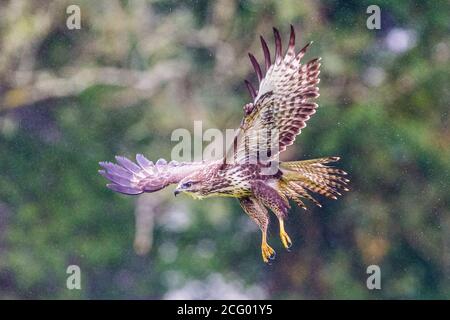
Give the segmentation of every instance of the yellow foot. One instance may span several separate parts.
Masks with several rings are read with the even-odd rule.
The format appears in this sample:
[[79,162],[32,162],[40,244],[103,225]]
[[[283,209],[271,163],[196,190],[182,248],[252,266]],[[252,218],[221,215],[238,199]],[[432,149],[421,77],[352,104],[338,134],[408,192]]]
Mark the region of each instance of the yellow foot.
[[280,231],[280,237],[284,247],[289,250],[289,249],[292,245],[292,242],[288,234],[283,230],[284,231]]
[[273,248],[268,245],[267,243],[263,243],[261,246],[262,256],[263,260],[265,263],[269,263],[270,260],[274,260],[276,254]]

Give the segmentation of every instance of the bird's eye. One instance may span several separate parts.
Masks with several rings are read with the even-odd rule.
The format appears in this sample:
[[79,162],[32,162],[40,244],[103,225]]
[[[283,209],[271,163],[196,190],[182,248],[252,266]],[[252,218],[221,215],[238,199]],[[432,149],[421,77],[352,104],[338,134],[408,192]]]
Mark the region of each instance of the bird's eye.
[[192,182],[187,182],[182,185],[182,186],[184,189],[188,188],[192,186]]

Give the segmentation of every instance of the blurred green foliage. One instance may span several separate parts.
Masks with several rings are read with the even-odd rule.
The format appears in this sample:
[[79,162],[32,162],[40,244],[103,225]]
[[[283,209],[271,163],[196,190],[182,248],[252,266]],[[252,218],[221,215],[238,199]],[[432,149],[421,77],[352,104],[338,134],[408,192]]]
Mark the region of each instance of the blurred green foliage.
[[[238,297],[261,298],[351,298],[362,299],[395,298],[450,298],[450,172],[449,91],[450,49],[448,1],[219,1],[70,1],[82,8],[82,30],[67,30],[65,23],[67,2],[8,1],[0,3],[0,153],[0,298],[201,298]],[[173,199],[169,191],[149,196],[167,199],[156,218],[152,250],[145,256],[137,255],[133,248],[135,200],[110,192],[97,172],[98,161],[112,160],[114,155],[143,153],[152,160],[170,157],[172,129],[181,128],[193,129],[193,120],[204,120],[204,128],[235,128],[239,123],[243,106],[249,99],[242,80],[247,77],[255,80],[245,53],[254,51],[260,59],[259,33],[271,41],[271,26],[278,26],[286,43],[289,25],[293,23],[298,33],[298,46],[314,39],[308,58],[323,57],[320,108],[285,157],[293,160],[336,155],[343,157],[339,165],[351,174],[351,191],[336,202],[324,201],[324,208],[292,209],[286,228],[295,242],[291,253],[284,252],[278,240],[275,222],[271,226],[270,242],[279,254],[273,266],[265,266],[260,259],[260,233],[232,199],[211,199],[199,202],[186,198]],[[143,72],[163,66],[169,60],[183,63],[165,82],[157,75],[154,89],[143,90],[105,81],[82,86],[77,80],[69,83],[69,94],[60,93],[54,85],[44,98],[27,101],[46,88],[41,79],[71,79],[66,70],[88,68],[92,74],[110,68]],[[82,290],[66,289],[66,267],[72,263],[81,266]],[[371,291],[366,288],[366,268],[373,263],[381,267],[382,289]],[[381,6],[382,30],[366,29],[366,8],[373,3]]]

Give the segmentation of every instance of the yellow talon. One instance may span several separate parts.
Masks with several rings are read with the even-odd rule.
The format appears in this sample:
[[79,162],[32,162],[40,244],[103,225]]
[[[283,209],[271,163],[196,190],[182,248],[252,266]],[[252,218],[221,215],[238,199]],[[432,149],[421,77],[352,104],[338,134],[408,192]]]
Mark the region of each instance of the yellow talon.
[[283,220],[279,220],[280,228],[280,237],[284,247],[287,249],[288,249],[292,246],[292,242],[289,236],[286,232],[284,228],[284,222]]
[[273,248],[271,247],[265,242],[266,243],[262,243],[261,248],[263,261],[266,263],[269,263],[269,260],[273,260],[275,257],[275,252]]
[[267,241],[267,237],[265,232],[263,232],[262,239],[261,249],[263,261],[268,264],[270,259],[271,260],[275,259],[275,256],[276,254],[273,248],[268,245]]
[[286,232],[282,233],[280,231],[280,237],[284,247],[287,249],[289,249],[292,245],[291,239],[290,238]]

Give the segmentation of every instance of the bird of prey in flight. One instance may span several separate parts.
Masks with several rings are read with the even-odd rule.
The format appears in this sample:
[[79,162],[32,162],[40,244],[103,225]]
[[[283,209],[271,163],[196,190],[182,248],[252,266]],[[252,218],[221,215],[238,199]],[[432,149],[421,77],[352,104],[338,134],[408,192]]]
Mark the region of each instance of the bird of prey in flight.
[[320,57],[303,64],[300,62],[311,42],[296,53],[295,46],[295,32],[291,25],[290,39],[286,53],[282,55],[282,45],[279,31],[274,28],[275,48],[275,56],[273,60],[264,37],[260,38],[264,56],[263,70],[254,56],[249,53],[250,60],[255,70],[259,85],[257,91],[247,79],[246,85],[251,97],[252,101],[244,106],[244,115],[241,124],[234,137],[233,144],[226,150],[223,159],[198,162],[167,162],[161,158],[155,164],[139,153],[136,157],[136,163],[124,157],[116,156],[117,164],[108,162],[99,162],[102,169],[99,173],[112,182],[106,186],[119,193],[133,195],[160,190],[171,184],[177,184],[174,194],[184,193],[198,199],[214,196],[237,198],[242,208],[259,227],[262,233],[261,251],[264,262],[268,263],[275,258],[275,252],[266,240],[269,221],[268,208],[275,214],[279,222],[279,233],[283,246],[288,249],[291,245],[290,236],[285,232],[284,221],[290,208],[289,199],[306,210],[304,198],[319,206],[319,202],[309,193],[317,193],[328,198],[337,199],[341,190],[348,191],[346,184],[350,181],[343,177],[346,173],[327,164],[339,161],[339,157],[328,157],[310,160],[283,162],[278,161],[278,155],[291,145],[319,106],[313,100],[319,96]]

